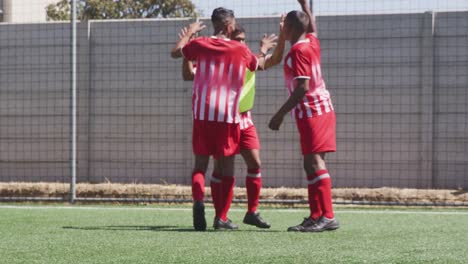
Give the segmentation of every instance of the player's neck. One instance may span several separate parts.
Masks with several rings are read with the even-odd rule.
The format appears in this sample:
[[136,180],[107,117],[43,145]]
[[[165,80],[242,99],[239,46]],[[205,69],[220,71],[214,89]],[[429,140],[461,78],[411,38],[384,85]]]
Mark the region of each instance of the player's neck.
[[292,36],[291,41],[290,39],[290,44],[293,45],[298,42],[302,40],[305,40],[306,39],[306,35],[304,32],[303,34],[297,35]]
[[227,35],[223,33],[225,32],[222,31],[217,31],[219,32],[214,32],[213,36],[217,38],[224,39],[229,39]]

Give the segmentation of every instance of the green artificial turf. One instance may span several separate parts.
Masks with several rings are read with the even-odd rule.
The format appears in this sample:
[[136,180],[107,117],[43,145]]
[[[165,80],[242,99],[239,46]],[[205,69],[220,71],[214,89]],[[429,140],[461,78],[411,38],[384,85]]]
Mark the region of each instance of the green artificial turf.
[[216,232],[211,229],[213,210],[207,210],[208,231],[204,232],[192,231],[191,207],[154,207],[90,206],[67,209],[63,207],[29,205],[22,208],[0,206],[0,263],[188,263],[397,263],[468,263],[468,210],[420,209],[399,210],[338,208],[336,214],[342,226],[338,231],[319,233],[293,233],[285,231],[288,226],[300,223],[308,210],[264,209],[261,215],[273,224],[270,230],[261,230],[241,224],[244,213],[243,209],[235,209],[229,214],[232,221],[241,225],[239,231]]

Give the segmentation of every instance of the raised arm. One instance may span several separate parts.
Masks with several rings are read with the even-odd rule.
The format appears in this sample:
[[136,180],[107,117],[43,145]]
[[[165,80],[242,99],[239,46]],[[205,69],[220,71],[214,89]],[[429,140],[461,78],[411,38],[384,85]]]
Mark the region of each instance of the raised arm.
[[275,41],[279,38],[274,34],[270,34],[272,35],[268,36],[265,34],[261,40],[260,43],[260,53],[261,54],[257,55],[258,59],[258,69],[261,70],[265,70],[266,68],[266,63],[271,57],[271,55],[267,55],[268,51],[277,46],[277,42]]
[[194,35],[202,30],[206,27],[203,23],[204,22],[195,22],[189,25],[187,30],[182,30],[184,33],[171,51],[171,57],[174,58],[179,58],[183,56],[181,49],[187,44]]
[[285,47],[285,43],[286,41],[284,35],[283,29],[285,17],[286,16],[282,15],[280,21],[279,35],[277,45],[272,55],[265,58],[265,62],[264,69],[265,70],[274,66],[280,63],[281,63],[283,56]]
[[313,0],[311,0],[312,7],[309,6],[308,1],[309,0],[298,0],[299,4],[301,5],[302,11],[306,13],[309,16],[309,20],[308,33],[311,33],[317,36],[318,32],[318,31],[315,18],[313,14],[313,9],[312,11],[313,5]]
[[[182,76],[184,81],[190,81],[194,80],[194,70],[193,63],[190,61],[184,58],[182,66]],[[187,34],[189,29],[187,27],[183,27],[185,28],[182,28],[179,34],[179,39],[181,39]],[[194,38],[194,35],[192,35],[192,36],[189,40],[189,41]]]

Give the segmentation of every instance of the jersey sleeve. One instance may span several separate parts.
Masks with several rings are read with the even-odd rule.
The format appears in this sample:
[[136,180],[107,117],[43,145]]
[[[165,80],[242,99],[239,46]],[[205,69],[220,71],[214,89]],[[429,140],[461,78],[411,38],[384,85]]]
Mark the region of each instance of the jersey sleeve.
[[292,75],[293,79],[311,79],[312,73],[312,63],[310,58],[311,57],[306,54],[300,49],[298,49],[291,52]]
[[201,44],[202,38],[198,38],[189,42],[183,47],[181,51],[185,59],[189,60],[190,61],[195,61],[197,58],[199,54],[201,48]]
[[257,70],[258,66],[258,59],[256,55],[252,53],[248,47],[246,45],[245,47],[244,54],[244,58],[246,65],[246,66],[249,70],[253,72]]
[[307,33],[306,35],[306,39],[307,38],[310,40],[314,40],[318,38],[313,34],[315,33]]

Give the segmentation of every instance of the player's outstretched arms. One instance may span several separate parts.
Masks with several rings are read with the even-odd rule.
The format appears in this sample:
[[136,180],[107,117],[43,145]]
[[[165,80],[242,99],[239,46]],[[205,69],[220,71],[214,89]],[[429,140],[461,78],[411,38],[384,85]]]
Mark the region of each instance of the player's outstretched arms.
[[265,58],[265,62],[264,69],[265,70],[281,63],[283,57],[285,46],[286,41],[284,35],[284,30],[283,32],[284,25],[285,15],[283,14],[280,19],[279,30],[279,35],[277,45],[272,55]]
[[269,124],[269,128],[272,130],[278,130],[281,125],[283,121],[284,116],[297,106],[297,104],[301,102],[302,99],[305,95],[308,90],[309,84],[309,79],[304,79],[298,78],[300,79],[296,79],[296,86],[293,92],[288,99],[278,111],[272,118]]
[[171,51],[171,57],[174,58],[179,58],[183,56],[181,50],[190,40],[194,35],[202,30],[206,27],[203,23],[204,22],[195,22],[191,24],[190,24],[186,30],[184,30],[185,28],[181,30],[182,36],[180,33],[179,35],[180,39],[179,40]]
[[[308,0],[298,0],[299,4],[301,5],[302,11],[306,13],[309,17],[309,24],[307,32],[310,33],[315,34],[313,35],[317,36],[318,32],[315,18],[311,7],[309,7]],[[311,3],[313,7],[313,0],[311,0]]]

